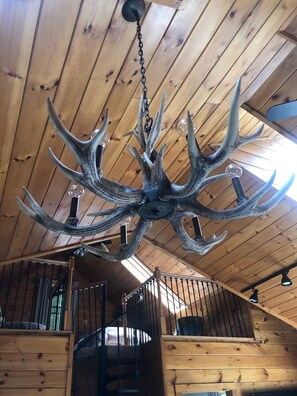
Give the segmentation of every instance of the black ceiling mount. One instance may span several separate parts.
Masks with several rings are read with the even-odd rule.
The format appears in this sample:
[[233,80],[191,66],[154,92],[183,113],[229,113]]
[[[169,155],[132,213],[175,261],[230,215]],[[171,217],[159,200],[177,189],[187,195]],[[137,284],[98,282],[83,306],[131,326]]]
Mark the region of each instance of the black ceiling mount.
[[144,0],[127,0],[124,4],[122,8],[122,15],[125,20],[129,22],[136,22],[137,20],[137,13],[140,19],[144,14],[145,10],[145,4]]

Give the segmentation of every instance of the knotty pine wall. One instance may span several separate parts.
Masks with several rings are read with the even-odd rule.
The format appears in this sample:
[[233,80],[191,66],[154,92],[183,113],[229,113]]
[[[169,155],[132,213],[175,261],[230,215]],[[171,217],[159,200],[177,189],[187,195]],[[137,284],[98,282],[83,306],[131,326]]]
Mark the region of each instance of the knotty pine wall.
[[71,387],[73,344],[73,335],[65,332],[63,334],[53,335],[48,332],[41,332],[6,330],[0,330],[0,396],[33,396],[42,394],[44,396],[70,396]]
[[297,387],[297,333],[295,329],[273,317],[252,306],[251,313],[254,325],[256,341],[240,342],[233,339],[217,341],[195,337],[189,338],[162,336],[161,341],[161,347],[165,393],[168,396],[181,396],[183,392],[195,392],[227,390],[233,390],[235,396],[247,396],[250,392],[254,391]]

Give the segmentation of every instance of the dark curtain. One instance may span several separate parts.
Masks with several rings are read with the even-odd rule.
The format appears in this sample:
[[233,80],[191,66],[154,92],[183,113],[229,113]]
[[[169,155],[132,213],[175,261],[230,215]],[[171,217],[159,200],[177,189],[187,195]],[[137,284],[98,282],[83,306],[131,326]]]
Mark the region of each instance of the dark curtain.
[[38,323],[42,324],[46,326],[48,321],[49,310],[50,304],[51,282],[51,280],[47,278],[40,278],[39,283],[36,305],[34,321]]

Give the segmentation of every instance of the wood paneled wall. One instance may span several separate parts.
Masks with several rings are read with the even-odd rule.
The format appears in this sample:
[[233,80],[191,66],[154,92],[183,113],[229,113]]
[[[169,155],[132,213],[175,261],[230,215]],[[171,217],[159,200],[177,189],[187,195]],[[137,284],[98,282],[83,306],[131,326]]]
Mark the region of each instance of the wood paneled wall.
[[252,308],[251,312],[255,328],[256,340],[252,342],[241,342],[234,339],[213,341],[209,338],[205,341],[201,338],[169,337],[163,336],[161,342],[164,382],[166,396],[181,396],[183,392],[195,392],[227,390],[236,390],[238,395],[246,396],[250,391],[297,387],[297,334],[296,330],[258,309]]
[[68,333],[54,336],[44,332],[20,332],[0,330],[0,396],[33,396],[42,394],[44,396],[70,396],[71,386],[72,363],[73,343],[73,336]]

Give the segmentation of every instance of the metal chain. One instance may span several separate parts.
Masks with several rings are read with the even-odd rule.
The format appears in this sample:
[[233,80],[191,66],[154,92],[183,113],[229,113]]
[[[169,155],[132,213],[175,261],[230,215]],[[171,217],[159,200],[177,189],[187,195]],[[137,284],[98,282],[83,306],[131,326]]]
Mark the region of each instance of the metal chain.
[[138,54],[139,52],[139,58],[141,77],[142,89],[143,101],[143,105],[145,117],[145,122],[144,129],[148,136],[150,133],[153,121],[149,114],[149,104],[147,96],[146,75],[145,77],[146,70],[144,66],[143,47],[141,28],[140,23],[140,19],[139,15],[137,11],[135,11],[135,15],[137,24],[137,34],[139,49]]

